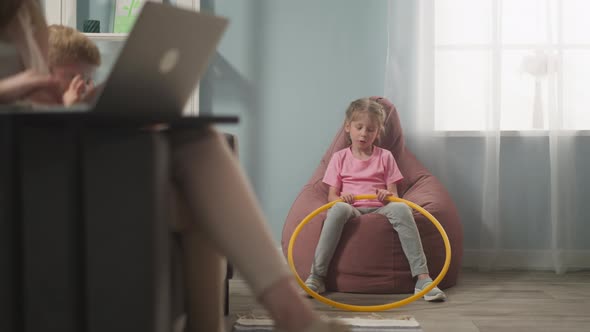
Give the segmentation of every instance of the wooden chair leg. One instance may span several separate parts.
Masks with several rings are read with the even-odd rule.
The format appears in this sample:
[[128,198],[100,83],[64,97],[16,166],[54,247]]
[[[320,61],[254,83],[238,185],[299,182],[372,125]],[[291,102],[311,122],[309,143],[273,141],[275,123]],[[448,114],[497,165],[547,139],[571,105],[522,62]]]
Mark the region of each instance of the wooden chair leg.
[[225,295],[224,310],[224,314],[226,317],[229,313],[229,280],[226,276],[225,283]]
[[226,275],[225,282],[225,292],[224,313],[226,317],[229,313],[229,281],[233,276],[233,267],[232,265],[228,260],[227,265]]

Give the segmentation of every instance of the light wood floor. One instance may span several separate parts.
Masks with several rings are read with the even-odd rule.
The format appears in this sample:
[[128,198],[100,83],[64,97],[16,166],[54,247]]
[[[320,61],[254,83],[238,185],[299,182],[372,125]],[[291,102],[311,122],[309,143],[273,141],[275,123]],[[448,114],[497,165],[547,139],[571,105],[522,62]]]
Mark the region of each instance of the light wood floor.
[[[582,272],[574,272],[563,275],[547,272],[478,272],[465,270],[462,274],[458,285],[445,291],[449,301],[442,303],[429,303],[422,301],[417,301],[401,308],[377,314],[387,317],[413,316],[420,324],[424,332],[497,332],[501,331],[536,332],[583,332],[590,331],[590,271]],[[226,320],[228,332],[238,315],[252,313],[265,315],[265,311],[254,299],[244,280],[230,280],[230,314]],[[362,305],[387,303],[399,300],[405,297],[400,295],[366,295],[339,293],[331,293],[328,297],[345,303]],[[344,317],[348,316],[361,317],[371,313],[357,313],[347,312],[329,307],[315,300],[310,300],[317,310],[330,316]]]

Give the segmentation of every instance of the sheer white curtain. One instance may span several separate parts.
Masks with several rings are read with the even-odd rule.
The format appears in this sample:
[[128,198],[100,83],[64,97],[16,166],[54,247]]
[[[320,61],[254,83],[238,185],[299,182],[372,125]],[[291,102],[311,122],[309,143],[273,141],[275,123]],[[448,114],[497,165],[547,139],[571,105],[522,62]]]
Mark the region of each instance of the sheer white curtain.
[[447,187],[459,208],[465,233],[464,265],[485,269],[532,269],[553,270],[558,273],[590,267],[590,213],[586,212],[586,197],[590,197],[590,175],[582,168],[590,166],[589,136],[590,118],[588,91],[590,87],[590,33],[586,35],[577,29],[590,31],[590,24],[580,13],[590,12],[590,2],[582,0],[393,0],[388,3],[388,50],[386,68],[385,94],[398,108],[409,147]]

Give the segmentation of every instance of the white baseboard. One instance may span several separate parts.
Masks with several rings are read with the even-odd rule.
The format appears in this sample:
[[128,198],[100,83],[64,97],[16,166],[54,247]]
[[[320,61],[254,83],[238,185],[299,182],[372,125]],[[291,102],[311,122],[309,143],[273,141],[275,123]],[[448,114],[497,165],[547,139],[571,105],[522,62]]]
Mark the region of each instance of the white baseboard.
[[[475,268],[487,270],[523,270],[564,272],[568,271],[585,270],[590,270],[590,250],[564,250],[554,253],[550,250],[510,250],[504,249],[496,251],[491,250],[469,249],[464,250],[462,265],[463,268]],[[239,280],[243,280],[243,278],[234,266],[234,272],[233,279]],[[283,257],[282,248],[278,247],[279,254]],[[562,262],[559,266],[554,265],[554,261]]]
[[562,250],[558,251],[546,250],[493,250],[465,249],[463,257],[463,267],[474,267],[495,270],[515,269],[534,270],[547,270],[561,272],[586,269],[590,269],[590,250]]

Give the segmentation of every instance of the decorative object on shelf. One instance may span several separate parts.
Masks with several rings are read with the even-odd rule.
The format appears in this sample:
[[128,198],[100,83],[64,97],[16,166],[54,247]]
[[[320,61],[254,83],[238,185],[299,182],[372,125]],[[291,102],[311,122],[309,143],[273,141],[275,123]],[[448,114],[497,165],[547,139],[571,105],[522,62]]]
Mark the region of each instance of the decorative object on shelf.
[[532,120],[534,129],[545,129],[545,123],[542,98],[543,94],[542,89],[542,80],[552,74],[556,73],[557,59],[554,55],[538,49],[535,53],[524,57],[521,63],[521,70],[529,74],[534,78],[535,84],[535,89],[533,101],[533,115]]
[[100,33],[100,21],[98,20],[88,19],[84,21],[83,26],[83,32],[88,33]]
[[113,32],[116,33],[129,33],[143,5],[146,1],[159,2],[163,2],[160,0],[116,0],[115,5],[115,12]]

